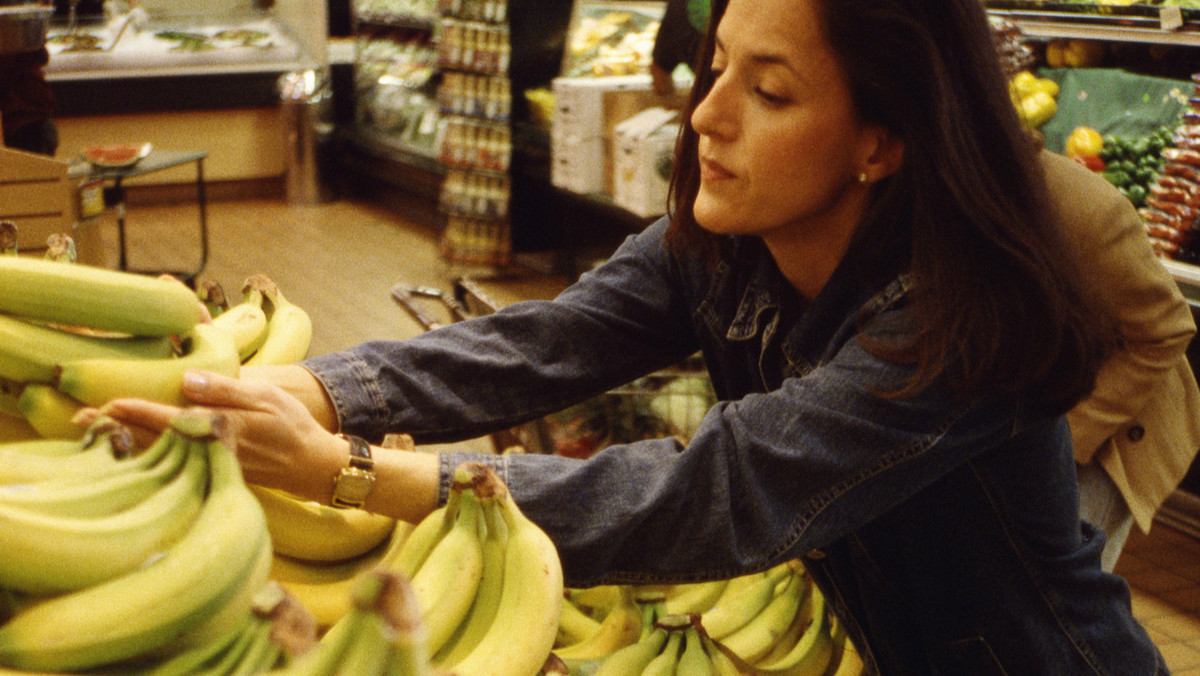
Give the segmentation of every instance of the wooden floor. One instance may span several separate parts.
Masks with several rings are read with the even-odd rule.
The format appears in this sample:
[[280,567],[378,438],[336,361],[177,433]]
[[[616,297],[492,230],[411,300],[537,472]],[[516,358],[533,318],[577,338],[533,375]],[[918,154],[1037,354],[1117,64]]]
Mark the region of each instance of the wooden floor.
[[[389,210],[369,204],[341,201],[315,206],[287,206],[275,199],[213,203],[209,205],[210,254],[202,276],[219,281],[233,299],[240,298],[240,285],[249,274],[262,273],[275,280],[285,295],[313,315],[315,333],[311,353],[315,355],[345,348],[367,339],[414,336],[423,329],[393,302],[389,292],[397,282],[433,286],[449,292],[460,271],[447,266],[438,255],[436,235],[424,227],[413,224]],[[1200,540],[1158,523],[1149,535],[1133,534],[1116,568],[1132,585],[1134,614],[1150,631],[1176,676],[1200,676]],[[132,268],[156,270],[191,270],[198,263],[197,211],[194,205],[173,206],[131,206],[128,215],[128,263]],[[524,298],[550,298],[566,284],[562,277],[520,271],[508,279],[483,282],[485,290],[501,305]],[[113,215],[107,214],[77,233],[80,260],[116,266],[116,228]]]

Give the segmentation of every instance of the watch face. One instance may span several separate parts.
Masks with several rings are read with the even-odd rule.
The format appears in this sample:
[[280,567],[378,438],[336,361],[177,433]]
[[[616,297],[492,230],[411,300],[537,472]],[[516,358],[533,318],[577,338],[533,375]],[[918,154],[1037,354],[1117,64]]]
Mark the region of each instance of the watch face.
[[359,506],[364,502],[374,484],[374,476],[369,472],[348,468],[340,474],[336,483],[334,494],[334,502],[344,504]]

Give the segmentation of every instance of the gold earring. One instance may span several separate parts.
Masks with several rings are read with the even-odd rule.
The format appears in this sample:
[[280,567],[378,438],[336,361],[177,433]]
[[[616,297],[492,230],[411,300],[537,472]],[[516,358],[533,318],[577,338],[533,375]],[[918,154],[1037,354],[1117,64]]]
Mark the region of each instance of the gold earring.
[[867,172],[861,172],[857,175],[857,179],[859,183],[866,183],[868,179]]

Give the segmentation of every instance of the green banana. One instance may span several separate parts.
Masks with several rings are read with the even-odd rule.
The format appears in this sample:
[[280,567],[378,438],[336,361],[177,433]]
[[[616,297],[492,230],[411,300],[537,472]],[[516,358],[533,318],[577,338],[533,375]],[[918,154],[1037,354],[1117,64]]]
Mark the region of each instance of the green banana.
[[400,573],[410,580],[433,548],[438,543],[454,522],[462,492],[450,491],[446,503],[432,512],[415,525],[400,547],[392,549],[381,562],[380,567]]
[[644,624],[641,609],[635,600],[633,588],[621,585],[618,600],[601,619],[599,630],[583,641],[575,644],[558,647],[554,651],[562,660],[586,660],[608,655],[625,646],[637,641],[643,632]]
[[481,512],[481,501],[471,486],[462,484],[464,469],[455,470],[453,491],[461,493],[459,508],[454,523],[429,554],[410,580],[420,604],[420,616],[425,629],[428,648],[434,655],[447,642],[469,613],[481,580],[483,565],[483,541],[486,537],[483,527],[485,522]]
[[733,578],[720,599],[712,608],[701,615],[701,622],[707,634],[715,640],[721,640],[746,624],[763,610],[775,595],[777,585],[791,574],[790,564],[779,564],[766,571]]
[[187,651],[180,652],[151,666],[131,672],[128,676],[191,676],[202,672],[204,668],[218,662],[227,654],[237,649],[237,645],[264,620],[252,615],[247,615],[242,623],[227,631],[225,635],[207,643]]
[[651,659],[641,671],[641,676],[674,676],[683,646],[685,630],[670,630],[662,651]]
[[535,674],[541,667],[551,651],[557,630],[564,594],[561,563],[553,543],[545,533],[522,513],[495,471],[481,463],[466,463],[468,470],[483,476],[507,529],[503,590],[491,629],[462,661],[442,667],[461,676],[509,676]]
[[354,635],[350,644],[342,655],[332,673],[336,676],[380,676],[385,670],[391,650],[391,635],[396,630],[387,604],[391,600],[388,586],[396,583],[396,577],[385,575],[366,575],[357,583],[354,595],[355,612],[363,613],[365,617],[362,626]]
[[705,650],[712,664],[714,676],[745,676],[750,671],[742,669],[726,651],[718,644],[706,638],[705,646]]
[[266,314],[261,305],[249,302],[242,302],[213,317],[212,324],[228,332],[233,339],[240,360],[245,361],[264,343],[268,333],[268,323]]
[[171,435],[161,435],[157,441],[136,456],[124,461],[127,470],[78,481],[51,480],[32,484],[0,485],[0,506],[14,507],[52,515],[82,517],[96,517],[110,515],[135,506],[148,498],[179,471],[187,457],[187,444],[172,443]]
[[47,384],[39,383],[30,383],[25,385],[18,400],[18,407],[22,415],[40,435],[47,438],[76,439],[80,437],[84,427],[74,422],[74,416],[84,406],[81,402]]
[[792,572],[784,584],[783,588],[761,611],[742,627],[720,639],[721,643],[731,650],[742,659],[752,664],[756,663],[769,653],[794,620],[809,586],[801,565],[798,560],[791,563]]
[[195,293],[181,282],[79,264],[63,265],[42,259],[0,256],[0,313],[62,324],[88,327],[140,336],[166,336],[186,333],[200,321],[201,308]]
[[7,315],[0,315],[0,377],[19,382],[33,382],[52,383],[55,376],[57,364],[63,361],[91,358],[160,359],[174,356],[175,350],[173,342],[168,337],[109,337],[88,335],[38,324]]
[[646,635],[640,638],[637,642],[624,647],[615,652],[605,659],[598,669],[594,672],[594,676],[628,676],[634,674],[640,674],[653,659],[660,653],[667,642],[668,636],[668,630],[660,627],[655,627]]
[[677,614],[702,613],[712,608],[720,597],[729,582],[727,578],[725,579],[675,585],[669,590],[665,599],[666,611],[670,614]]
[[504,579],[504,560],[507,541],[507,530],[504,520],[496,508],[494,495],[484,494],[479,497],[486,533],[482,546],[483,563],[478,589],[468,615],[450,639],[433,656],[431,662],[436,665],[456,663],[467,656],[489,631],[494,623],[503,591]]
[[561,648],[580,643],[594,635],[600,628],[601,622],[585,612],[574,602],[569,597],[564,600],[555,645],[556,651]]
[[182,375],[189,369],[203,369],[231,376],[237,375],[240,363],[233,340],[227,332],[208,323],[195,325],[184,337],[185,352],[179,357],[157,360],[87,359],[62,362],[55,385],[59,390],[90,406],[100,406],[118,397],[134,397],[183,406],[190,402],[181,394]]
[[682,676],[715,676],[715,667],[705,647],[706,638],[695,626],[687,627],[685,632],[684,647],[678,661],[676,672]]
[[307,312],[284,297],[274,282],[264,275],[259,274],[248,277],[244,286],[245,302],[259,302],[267,315],[268,325],[265,339],[256,351],[246,360],[246,364],[261,365],[276,365],[297,363],[306,357],[310,346],[313,332],[311,317]]
[[207,481],[206,460],[202,453],[191,453],[180,472],[140,504],[118,513],[100,517],[57,516],[34,510],[0,504],[0,542],[4,542],[5,554],[0,561],[0,586],[27,593],[40,594],[69,592],[89,587],[131,572],[175,541],[189,529],[200,510]]
[[23,450],[41,445],[28,442],[15,442],[18,446],[0,445],[0,484],[16,484],[37,482],[47,480],[72,480],[78,477],[94,478],[100,474],[116,469],[127,459],[135,446],[128,429],[116,427],[94,436],[85,433],[83,441],[76,437],[75,441],[57,440],[76,444],[81,451],[67,455],[56,455],[32,453]]
[[788,653],[772,661],[755,665],[756,670],[765,675],[788,676],[816,676],[824,673],[832,661],[834,650],[834,646],[831,637],[825,598],[818,588],[813,586],[808,594],[812,600],[812,620],[797,642]]
[[28,439],[0,442],[0,453],[5,457],[20,454],[47,457],[62,457],[76,454],[84,450],[79,438],[71,439],[49,439],[42,437]]
[[[243,586],[249,571],[259,564],[260,554],[270,546],[263,512],[243,482],[236,455],[215,437],[197,441],[207,452],[210,478],[207,499],[191,528],[158,559],[133,572],[82,590],[57,596],[22,610],[0,628],[0,664],[23,669],[63,670],[91,668],[128,659],[165,646],[216,614]],[[183,420],[180,428],[197,427],[197,423]],[[184,412],[178,416],[202,417],[200,413]]]

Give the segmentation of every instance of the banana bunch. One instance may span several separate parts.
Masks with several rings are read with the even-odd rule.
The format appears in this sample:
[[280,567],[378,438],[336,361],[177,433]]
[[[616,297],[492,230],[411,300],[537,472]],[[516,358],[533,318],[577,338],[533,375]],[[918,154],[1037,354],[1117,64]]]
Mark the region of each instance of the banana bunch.
[[201,310],[195,293],[180,282],[51,259],[4,255],[0,259],[0,392],[4,392],[0,414],[25,421],[28,429],[8,419],[0,428],[11,433],[4,440],[28,438],[30,430],[40,436],[76,438],[84,431],[70,419],[82,405],[98,406],[117,396],[133,396],[180,404],[179,386],[184,369],[198,367],[233,375],[239,364],[229,335],[201,322]]
[[243,300],[215,318],[214,322],[224,326],[242,325],[240,332],[235,331],[243,363],[253,365],[274,365],[295,363],[305,358],[311,343],[313,332],[311,317],[305,310],[286,298],[271,279],[261,274],[253,274],[243,284]]
[[533,676],[539,672],[552,650],[564,596],[561,565],[555,547],[544,532],[522,514],[497,474],[483,463],[465,463],[455,469],[455,479],[447,503],[415,526],[400,546],[380,564],[383,569],[394,571],[412,582],[432,664],[460,676]]
[[416,594],[407,579],[397,573],[378,568],[356,578],[352,594],[352,609],[330,629],[312,649],[281,667],[265,672],[273,676],[432,676],[435,672],[431,667]]
[[[0,625],[0,665],[21,670],[66,671],[117,667],[113,665],[162,661],[221,641],[243,625],[267,579],[273,556],[263,511],[244,483],[236,457],[219,438],[223,419],[211,413],[189,408],[180,414],[150,447],[126,459],[97,461],[103,468],[28,484],[37,496],[27,499],[14,490],[1,509],[4,581],[10,600],[7,616]],[[123,490],[146,494],[128,507],[109,502],[110,514],[86,514],[88,500],[80,496],[85,484],[105,485],[110,500]],[[95,451],[94,447],[77,453],[48,458],[69,461]]]

